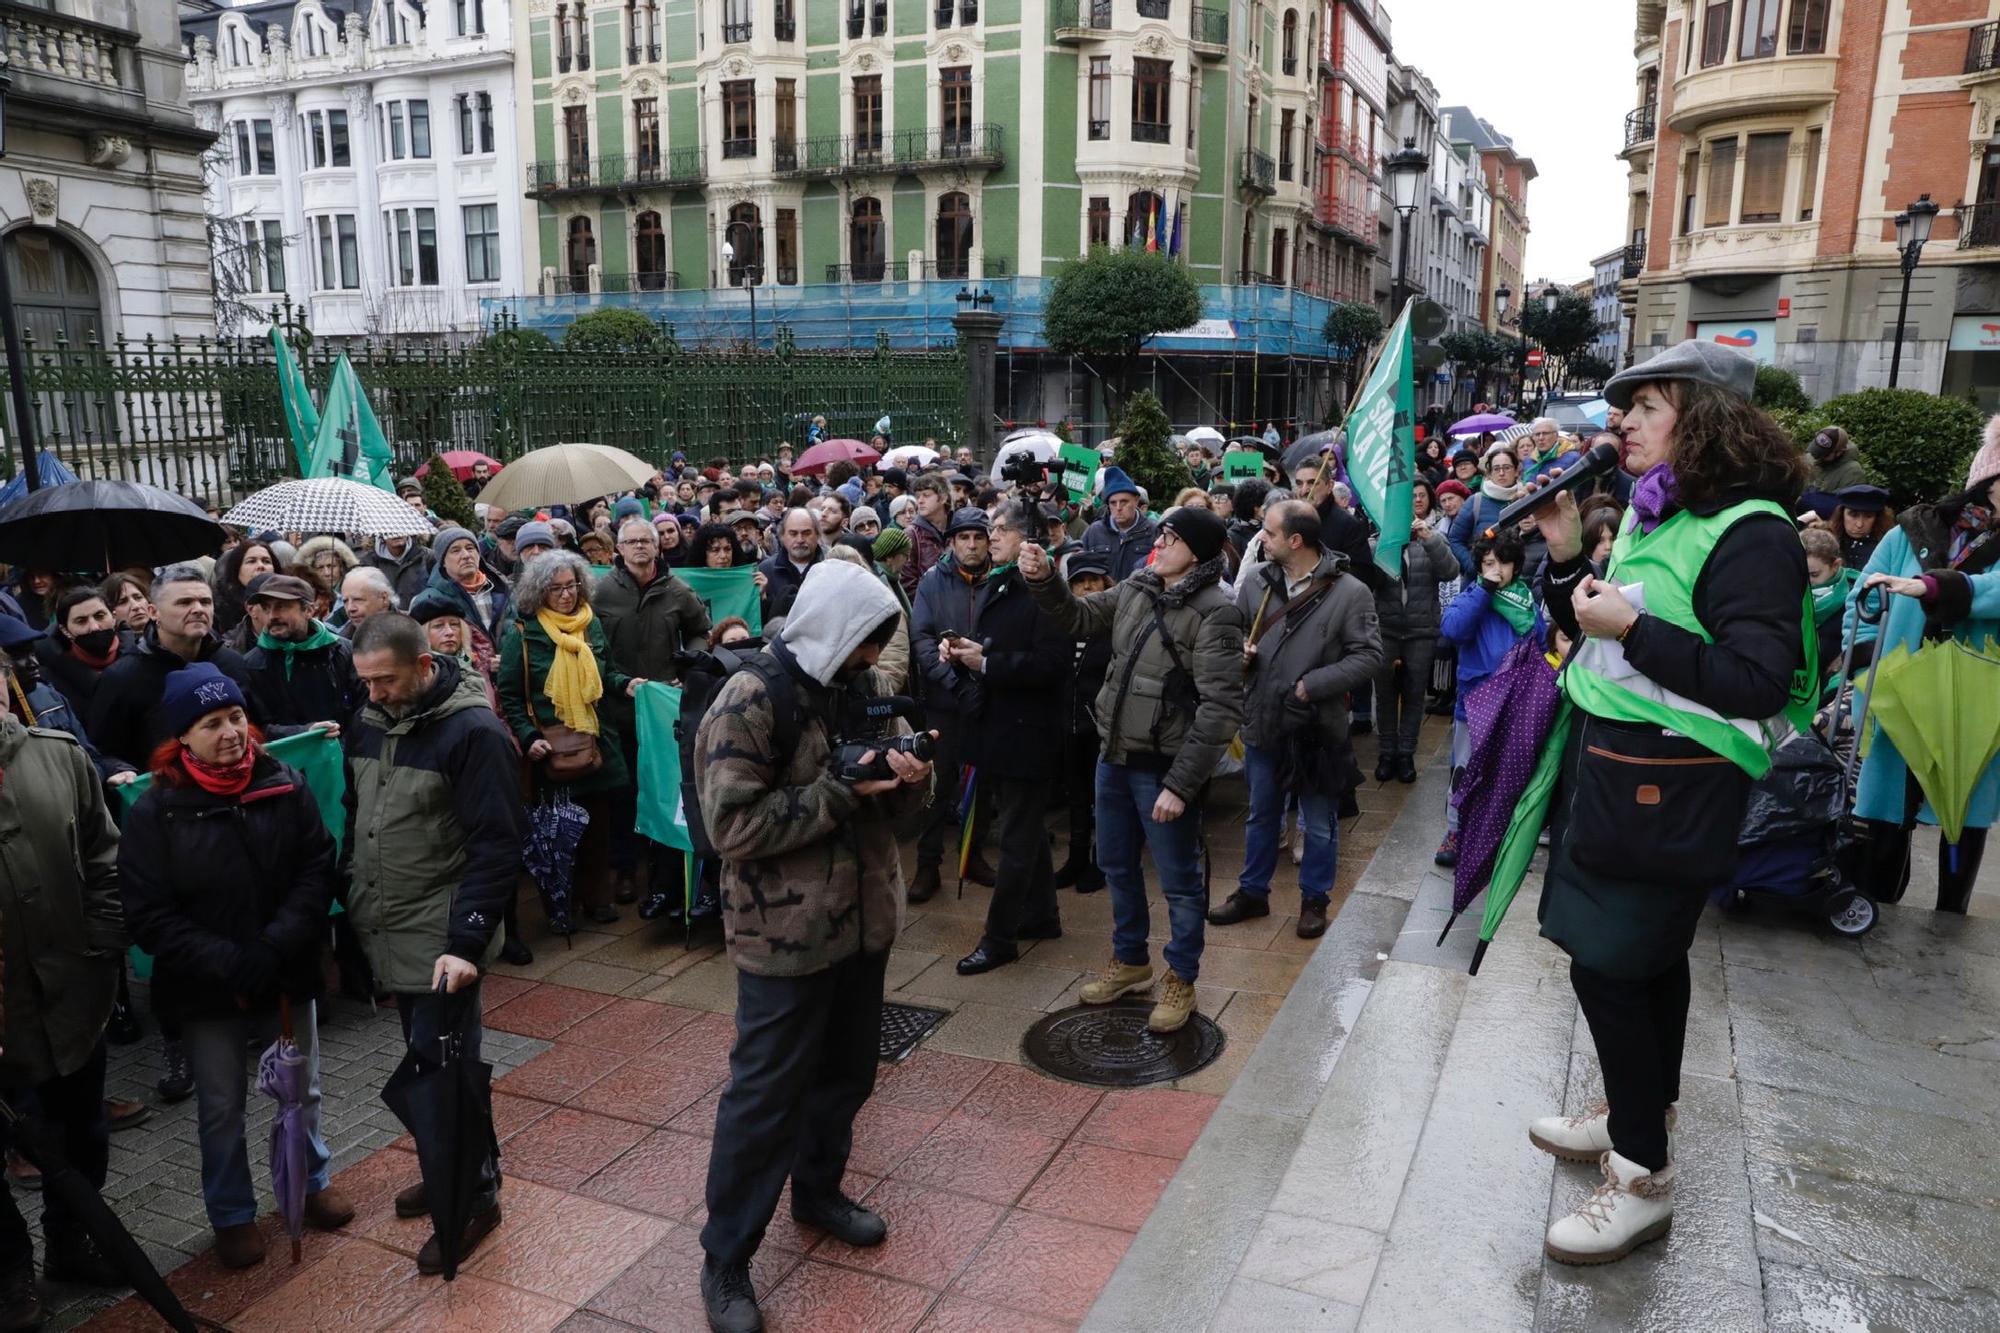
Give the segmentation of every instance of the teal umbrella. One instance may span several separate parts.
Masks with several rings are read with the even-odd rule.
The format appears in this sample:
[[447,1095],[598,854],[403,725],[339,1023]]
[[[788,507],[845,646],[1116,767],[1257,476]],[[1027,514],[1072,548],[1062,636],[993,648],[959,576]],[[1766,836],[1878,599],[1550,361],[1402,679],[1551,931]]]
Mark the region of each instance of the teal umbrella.
[[1535,769],[1519,799],[1495,857],[1493,873],[1486,891],[1486,902],[1478,941],[1468,972],[1476,976],[1486,950],[1518,892],[1545,825],[1559,775],[1563,754],[1577,710],[1565,699],[1541,750]]

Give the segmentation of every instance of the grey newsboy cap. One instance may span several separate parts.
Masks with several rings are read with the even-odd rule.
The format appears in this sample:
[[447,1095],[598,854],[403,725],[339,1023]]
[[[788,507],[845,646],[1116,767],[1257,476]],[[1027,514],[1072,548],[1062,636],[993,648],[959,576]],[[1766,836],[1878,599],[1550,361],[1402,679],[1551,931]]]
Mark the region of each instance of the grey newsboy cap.
[[1611,406],[1622,411],[1630,408],[1635,387],[1643,383],[1670,380],[1694,381],[1714,385],[1749,401],[1753,397],[1757,364],[1751,357],[1717,343],[1690,339],[1619,372],[1604,385],[1603,396]]

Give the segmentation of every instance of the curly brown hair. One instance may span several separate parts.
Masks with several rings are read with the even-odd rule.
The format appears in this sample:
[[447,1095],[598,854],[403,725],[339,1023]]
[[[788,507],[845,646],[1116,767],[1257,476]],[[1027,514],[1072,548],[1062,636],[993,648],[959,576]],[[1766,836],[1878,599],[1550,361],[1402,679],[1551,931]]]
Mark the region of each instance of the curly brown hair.
[[1656,386],[1674,402],[1677,418],[1669,460],[1675,481],[1676,498],[1683,506],[1703,506],[1734,492],[1782,499],[1785,503],[1795,502],[1805,487],[1807,472],[1804,458],[1788,433],[1754,404],[1720,387],[1693,381],[1663,381]]

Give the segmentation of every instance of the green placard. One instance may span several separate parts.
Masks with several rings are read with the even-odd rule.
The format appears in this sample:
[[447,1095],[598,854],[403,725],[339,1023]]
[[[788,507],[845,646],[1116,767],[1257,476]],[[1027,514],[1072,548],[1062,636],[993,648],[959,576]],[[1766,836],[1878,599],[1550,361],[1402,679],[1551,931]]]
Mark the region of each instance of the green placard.
[[685,816],[683,778],[675,729],[680,713],[682,690],[652,680],[641,686],[635,701],[639,762],[636,830],[654,842],[688,851],[692,849]]
[[1090,498],[1095,475],[1103,460],[1097,450],[1065,442],[1059,449],[1060,480],[1072,501],[1080,503]]
[[1267,459],[1263,452],[1252,450],[1235,450],[1224,454],[1222,461],[1224,479],[1231,482],[1248,479],[1261,478]]
[[762,635],[761,596],[755,582],[755,566],[735,566],[720,570],[693,567],[673,570],[674,574],[688,584],[702,600],[709,613],[711,624],[731,616],[739,616],[747,622],[754,634]]

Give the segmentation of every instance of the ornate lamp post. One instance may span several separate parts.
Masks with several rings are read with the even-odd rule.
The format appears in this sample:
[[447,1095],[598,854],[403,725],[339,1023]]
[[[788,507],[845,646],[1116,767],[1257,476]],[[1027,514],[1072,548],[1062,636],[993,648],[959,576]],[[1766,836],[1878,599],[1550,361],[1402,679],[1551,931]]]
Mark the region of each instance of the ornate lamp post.
[[1926,192],[1895,218],[1897,248],[1901,257],[1901,293],[1888,384],[1890,388],[1897,388],[1912,274],[1919,263],[1924,244],[1929,240],[1935,216],[1941,210]]
[[1393,203],[1400,220],[1400,238],[1398,272],[1405,300],[1412,293],[1409,271],[1411,219],[1416,207],[1419,192],[1427,176],[1430,161],[1426,154],[1415,146],[1413,138],[1405,138],[1403,148],[1383,159],[1382,168],[1391,183]]

